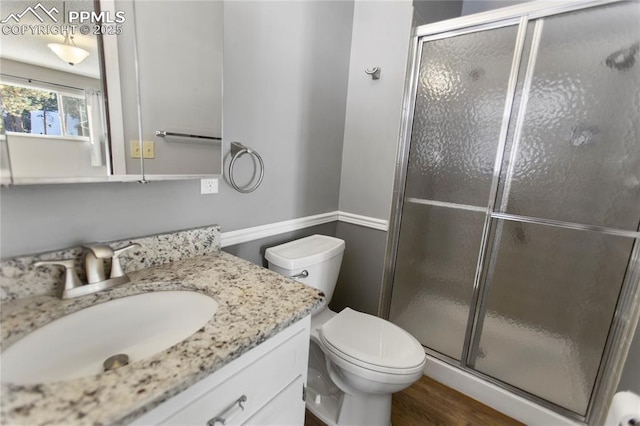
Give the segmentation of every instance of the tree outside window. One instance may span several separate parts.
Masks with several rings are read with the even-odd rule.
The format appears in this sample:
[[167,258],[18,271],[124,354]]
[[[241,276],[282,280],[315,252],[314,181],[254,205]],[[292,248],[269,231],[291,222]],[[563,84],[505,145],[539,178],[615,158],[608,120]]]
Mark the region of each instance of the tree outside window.
[[2,111],[3,125],[5,131],[34,134],[62,136],[76,136],[89,137],[88,124],[85,100],[79,96],[69,96],[63,93],[29,87],[6,84],[0,84],[0,99]]

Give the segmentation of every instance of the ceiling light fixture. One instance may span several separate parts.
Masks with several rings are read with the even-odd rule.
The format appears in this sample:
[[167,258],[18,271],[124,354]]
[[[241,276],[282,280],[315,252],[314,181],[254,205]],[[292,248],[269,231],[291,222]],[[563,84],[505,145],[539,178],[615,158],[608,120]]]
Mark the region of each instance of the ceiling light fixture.
[[63,43],[51,43],[47,45],[59,58],[73,66],[81,62],[89,56],[89,52],[76,46],[72,35],[66,34]]

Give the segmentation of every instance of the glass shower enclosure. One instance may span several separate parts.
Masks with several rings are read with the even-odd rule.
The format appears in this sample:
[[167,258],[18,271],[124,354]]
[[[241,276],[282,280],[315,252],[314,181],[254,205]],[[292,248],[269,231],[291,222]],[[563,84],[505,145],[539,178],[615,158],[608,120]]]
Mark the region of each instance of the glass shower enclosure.
[[590,1],[555,8],[448,28],[444,23],[420,27],[415,40],[412,75],[405,107],[405,136],[399,152],[394,213],[387,263],[387,286],[391,288],[388,317],[414,335],[432,355],[561,413],[584,422],[590,420],[608,361],[615,357],[622,319],[635,309],[629,299],[638,291],[640,245],[640,4],[636,1]]

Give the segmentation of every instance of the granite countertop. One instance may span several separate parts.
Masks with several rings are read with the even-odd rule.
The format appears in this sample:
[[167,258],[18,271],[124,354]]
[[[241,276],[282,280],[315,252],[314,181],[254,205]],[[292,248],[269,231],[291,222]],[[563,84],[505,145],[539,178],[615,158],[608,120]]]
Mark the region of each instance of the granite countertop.
[[93,376],[67,381],[33,385],[2,384],[0,424],[9,425],[17,424],[34,425],[102,425],[127,423],[209,375],[298,320],[321,308],[325,302],[323,295],[316,290],[231,255],[221,252],[218,254],[194,257],[130,273],[131,283],[95,294],[67,300],[44,295],[22,298],[2,304],[0,320],[2,347],[6,348],[35,329],[65,315],[98,303],[125,296],[162,290],[189,290],[201,292],[214,298],[219,304],[217,312],[205,326],[187,339],[160,353],[118,369]]

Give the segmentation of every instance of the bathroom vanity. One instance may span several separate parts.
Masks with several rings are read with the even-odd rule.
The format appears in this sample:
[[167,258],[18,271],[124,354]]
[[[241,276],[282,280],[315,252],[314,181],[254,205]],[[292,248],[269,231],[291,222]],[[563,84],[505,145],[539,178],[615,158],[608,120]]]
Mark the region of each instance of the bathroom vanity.
[[[132,282],[104,291],[72,299],[60,300],[52,291],[59,276],[47,283],[51,271],[37,271],[29,267],[34,261],[77,255],[78,249],[2,261],[0,267],[2,305],[1,314],[2,350],[6,349],[35,330],[57,319],[91,306],[123,297],[158,291],[188,291],[202,293],[216,300],[218,307],[213,317],[191,336],[167,349],[114,370],[69,380],[28,384],[2,383],[1,419],[2,424],[210,424],[302,424],[304,420],[304,388],[306,384],[310,315],[324,305],[325,301],[318,291],[221,251],[209,227],[177,233],[111,243],[115,247],[136,242],[147,249],[132,253],[121,261]],[[39,277],[46,293],[40,288],[26,285]]]
[[132,425],[220,425],[241,424],[264,425],[302,425],[304,421],[305,404],[304,400],[309,342],[309,317],[306,317],[248,352],[236,360],[134,421]]

